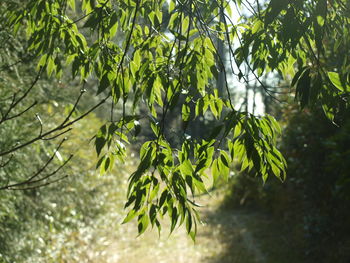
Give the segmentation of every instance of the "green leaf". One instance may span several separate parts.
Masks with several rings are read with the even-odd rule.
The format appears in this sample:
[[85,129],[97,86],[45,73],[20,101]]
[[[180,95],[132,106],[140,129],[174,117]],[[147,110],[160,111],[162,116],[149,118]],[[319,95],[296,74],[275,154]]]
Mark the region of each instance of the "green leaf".
[[158,183],[153,189],[149,197],[149,202],[151,202],[157,195],[159,191],[160,186]]
[[109,168],[111,164],[111,159],[108,157],[106,157],[104,162],[104,166],[102,167],[104,167],[104,171],[107,171]]
[[300,103],[301,108],[303,108],[309,103],[310,91],[311,87],[310,68],[309,68],[305,70],[302,75],[299,79],[297,83],[296,92],[296,98],[298,98]]
[[278,132],[278,134],[281,134],[282,132],[282,130],[279,123],[277,121],[273,116],[267,114],[266,117],[269,121],[269,123],[270,123],[274,130]]
[[141,126],[139,122],[140,121],[135,120],[134,123],[134,127],[135,131],[134,136],[136,137],[140,134],[141,130]]
[[157,218],[157,209],[156,205],[152,204],[149,211],[149,217],[153,228],[153,226]]
[[190,160],[186,159],[187,160],[184,160],[181,164],[179,168],[180,168],[180,170],[184,177],[187,175],[189,175],[193,174],[193,170],[194,171],[191,163]]
[[174,23],[179,15],[179,12],[177,12],[173,13],[170,17],[170,18],[169,22],[168,27],[171,28],[175,27]]
[[265,20],[264,21],[265,27],[273,22],[275,19],[281,12],[284,9],[288,6],[288,0],[271,0],[269,3],[265,16]]
[[257,20],[254,24],[252,30],[252,34],[254,34],[260,30],[263,26],[263,22],[261,20]]
[[147,215],[145,213],[141,213],[143,214],[139,215],[138,220],[138,231],[139,235],[140,235],[145,232],[145,231],[147,228],[149,223],[149,219]]
[[181,30],[182,28],[182,34],[185,34],[189,28],[189,18],[187,15],[182,21],[182,25]]
[[37,70],[41,69],[40,68],[45,66],[47,62],[47,54],[43,54],[45,55],[42,55],[39,61],[37,66]]
[[229,172],[229,157],[225,151],[221,151],[220,154],[220,158],[218,160],[218,166],[220,173],[223,177],[226,182],[228,180]]
[[48,60],[47,65],[47,73],[50,77],[51,75],[52,74],[55,69],[56,71],[56,66],[52,57],[50,56],[49,55],[47,62]]
[[72,68],[72,74],[73,78],[78,74],[81,64],[81,62],[78,56],[75,56],[73,61]]
[[333,122],[334,121],[335,113],[336,115],[336,110],[328,105],[324,103],[323,105],[322,103],[322,108],[327,118]]
[[169,3],[169,9],[168,10],[169,14],[172,13],[173,10],[175,9],[176,5],[174,1],[172,0],[170,0]]
[[106,140],[104,137],[96,137],[95,142],[95,146],[96,152],[98,156],[100,155],[101,151],[105,145],[107,141]]
[[194,174],[193,179],[194,179],[193,182],[196,187],[199,191],[199,193],[207,193],[207,190],[202,180],[198,175]]
[[128,222],[134,218],[137,214],[138,213],[134,210],[130,210],[127,215],[124,219],[122,223],[123,224],[127,223]]
[[308,67],[304,67],[300,69],[294,76],[292,80],[291,85],[292,87],[295,86],[295,85],[298,81],[300,77],[305,71],[307,68]]
[[218,159],[215,159],[212,164],[211,168],[211,172],[213,177],[213,185],[215,185],[218,180],[218,179],[220,176],[220,171],[218,165]]
[[73,11],[75,11],[75,0],[68,0],[68,5],[70,6]]
[[140,68],[141,62],[140,50],[136,50],[134,53],[133,61],[134,61],[138,70],[139,66]]
[[99,94],[108,88],[110,84],[108,76],[108,73],[105,73],[100,81],[98,88],[97,94]]
[[192,226],[192,217],[188,209],[186,209],[186,230],[188,234],[191,232]]
[[174,232],[173,231],[177,223],[179,215],[178,214],[177,209],[175,206],[172,210],[171,215],[171,227],[170,232]]
[[168,190],[166,189],[164,189],[159,200],[159,208],[163,207],[164,204],[168,195]]
[[83,26],[84,27],[89,27],[93,29],[97,28],[97,26],[99,22],[99,21],[98,17],[94,14],[93,14],[89,16],[87,20]]
[[158,137],[160,132],[160,128],[158,123],[151,122],[151,128],[154,134]]
[[[333,72],[328,72],[328,76],[333,85],[339,90],[342,91],[344,91],[344,87],[340,77],[339,73]],[[350,86],[345,87],[348,89],[350,88]]]
[[116,13],[117,12],[113,12],[113,13],[110,20],[109,27],[109,33],[111,38],[112,38],[116,35],[118,28],[118,17]]
[[182,117],[183,121],[187,121],[189,120],[191,115],[191,111],[189,105],[185,104],[183,104],[182,109]]
[[193,241],[194,243],[196,239],[195,240],[196,234],[196,232],[194,231],[190,231],[189,236],[190,234],[190,236]]

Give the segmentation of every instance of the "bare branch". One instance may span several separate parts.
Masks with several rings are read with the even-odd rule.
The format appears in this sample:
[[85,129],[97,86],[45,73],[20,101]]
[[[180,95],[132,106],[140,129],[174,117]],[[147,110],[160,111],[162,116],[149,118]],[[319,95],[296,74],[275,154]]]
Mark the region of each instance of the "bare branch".
[[37,183],[43,181],[56,174],[72,159],[73,155],[71,154],[63,164],[62,164],[56,169],[52,172],[39,179],[30,181],[29,183],[28,181],[28,184],[32,184]]
[[10,120],[16,118],[20,116],[31,109],[32,108],[36,105],[37,105],[37,101],[34,102],[24,110],[19,113],[6,118],[6,120]]
[[66,133],[72,130],[72,128],[68,128],[68,129],[61,132],[51,137],[46,138],[42,138],[42,140],[46,141],[51,140],[57,138]]
[[4,162],[0,164],[0,168],[2,168],[9,164],[13,157],[13,155],[12,155],[8,158],[9,159]]
[[12,110],[25,98],[26,98],[29,93],[33,88],[36,84],[40,78],[43,68],[41,67],[39,71],[31,85],[23,94],[20,98],[16,99],[18,92],[15,92],[12,97],[12,102],[11,102],[9,107],[7,110],[2,116],[0,120],[0,124],[8,120],[15,118],[14,116],[19,116],[34,106],[35,104],[30,106],[21,113],[19,114],[17,114],[11,117],[8,117]]
[[48,182],[44,183],[40,185],[26,187],[20,188],[13,188],[7,190],[31,190],[39,188],[55,183],[64,179],[68,177],[68,175],[66,175],[62,177]]
[[82,88],[80,93],[73,107],[69,113],[66,118],[62,123],[61,125],[63,125],[68,121],[69,121],[70,118],[76,109],[83,94],[86,92],[85,87],[86,82],[84,80],[83,88]]
[[[42,173],[53,160],[57,153],[60,148],[66,139],[65,137],[58,145],[54,152],[51,156],[42,167],[37,170],[33,175],[24,181],[23,181],[19,183],[11,184],[7,184],[6,186],[0,187],[0,190],[8,189],[19,186],[27,184],[31,184],[33,180],[34,179]],[[51,174],[50,176],[54,175],[54,173]],[[56,173],[58,170],[60,169],[56,169]],[[64,165],[67,163],[65,162],[63,165]],[[71,158],[70,156],[69,161]]]
[[[67,123],[63,124],[63,123],[56,127],[50,130],[39,135],[28,141],[3,152],[0,152],[0,156],[4,156],[16,151],[29,145],[37,141],[42,140],[46,140],[50,139],[45,137],[52,135],[56,132],[63,130],[68,127],[87,116],[89,114],[93,111],[100,106],[105,103],[105,101],[111,96],[109,95],[108,95],[98,103],[91,108],[83,114],[77,118]],[[50,138],[52,139],[57,137],[67,132],[69,130],[62,132],[59,134],[52,137]]]
[[[0,187],[0,190],[25,190],[37,188],[56,182],[63,179],[67,177],[69,175],[65,175],[64,177],[38,185],[33,185],[42,182],[48,179],[56,174],[72,159],[73,155],[71,154],[64,162],[64,163],[50,173],[41,178],[34,180],[38,175],[39,175],[45,170],[49,163],[51,163],[54,157],[57,153],[59,149],[62,145],[64,141],[65,140],[62,140],[55,151],[50,158],[36,173],[26,180],[22,182],[14,184],[3,186],[5,187]],[[24,185],[28,185],[30,186],[22,187]]]

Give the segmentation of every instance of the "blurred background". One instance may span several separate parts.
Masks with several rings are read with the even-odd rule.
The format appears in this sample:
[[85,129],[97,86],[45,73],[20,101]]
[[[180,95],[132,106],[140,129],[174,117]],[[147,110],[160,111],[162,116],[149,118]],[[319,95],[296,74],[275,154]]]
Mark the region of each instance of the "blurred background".
[[[0,167],[0,187],[8,184],[9,180],[16,182],[22,181],[42,167],[53,153],[56,157],[48,169],[53,171],[73,154],[73,158],[56,175],[68,177],[43,187],[23,190],[0,190],[0,262],[22,263],[61,262],[137,263],[158,262],[246,263],[255,262],[277,263],[314,262],[350,262],[350,128],[349,113],[346,109],[337,118],[337,126],[326,118],[320,107],[301,111],[290,94],[289,85],[272,74],[261,81],[272,90],[276,89],[276,99],[266,94],[258,83],[243,85],[230,80],[232,95],[237,109],[258,115],[271,114],[277,118],[283,130],[278,144],[288,162],[287,180],[283,183],[271,176],[264,184],[262,179],[244,171],[232,164],[229,182],[220,181],[212,187],[210,193],[201,195],[199,199],[202,223],[194,243],[181,226],[170,235],[167,219],[163,223],[163,231],[159,234],[155,228],[138,237],[136,222],[121,224],[126,214],[124,208],[128,178],[138,165],[138,153],[135,149],[152,135],[151,130],[142,128],[138,137],[133,140],[125,162],[116,161],[112,172],[100,175],[96,167],[97,158],[94,149],[93,137],[108,117],[111,105],[106,104],[74,125],[59,151],[55,152],[59,138],[49,141],[39,141],[13,154],[10,162]],[[17,119],[0,123],[0,148],[5,149],[37,135],[41,125],[49,128],[61,122],[74,107],[73,115],[85,112],[100,99],[96,95],[97,83],[90,79],[85,86],[86,92],[78,107],[74,108],[75,99],[80,94],[81,84],[64,74],[60,81],[45,77],[41,78],[22,106],[22,110],[35,101],[36,105],[30,112]],[[23,90],[30,86],[36,73],[36,62],[25,51],[21,41],[21,33],[17,39],[11,39],[5,29],[0,29],[0,36],[0,101],[0,108],[5,109],[10,104],[13,92]],[[169,133],[165,135],[176,145],[186,124],[181,123],[181,107],[173,109],[168,117]],[[211,128],[215,118],[209,114],[197,119],[185,129],[193,138],[199,138]],[[207,185],[213,184],[209,170]],[[117,106],[114,111],[122,113]]]
[[[43,187],[20,191],[0,191],[0,262],[209,262],[347,262],[350,257],[349,221],[350,187],[349,165],[350,153],[350,124],[347,111],[339,118],[340,128],[326,119],[321,109],[300,111],[291,98],[283,94],[279,97],[289,103],[280,103],[263,94],[259,86],[246,86],[235,91],[237,105],[251,112],[259,106],[259,114],[268,113],[277,116],[283,131],[279,144],[288,162],[287,180],[283,183],[272,177],[265,183],[251,173],[240,172],[240,168],[232,164],[229,183],[221,181],[210,191],[210,195],[202,195],[199,200],[203,207],[199,209],[203,224],[199,227],[197,240],[194,244],[181,226],[170,235],[165,219],[162,233],[149,230],[138,238],[136,223],[120,224],[126,213],[123,209],[126,194],[127,178],[136,167],[138,154],[131,146],[126,163],[116,162],[113,172],[101,176],[95,167],[97,159],[93,150],[93,138],[105,119],[109,104],[75,124],[52,166],[59,165],[73,153],[75,157],[59,172],[70,176],[60,181]],[[49,127],[60,121],[72,107],[73,99],[81,91],[72,82],[54,81],[43,78],[39,82],[36,90],[28,100],[38,100],[37,110],[43,123]],[[11,162],[0,170],[0,183],[5,186],[10,176],[19,181],[35,171],[53,152],[59,140],[47,142],[39,142],[16,153]],[[26,138],[34,136],[38,131],[37,116],[28,113],[24,119],[3,123],[0,130],[1,146],[12,145]],[[28,85],[35,71],[32,64],[28,62],[25,67],[2,70],[0,74],[0,98],[6,98],[11,90]],[[215,118],[207,116],[190,125],[187,132],[193,136],[200,136]],[[174,109],[169,118],[174,145],[181,128],[179,109]],[[95,101],[96,96],[85,96],[76,111],[83,111]],[[142,129],[140,135],[132,144],[137,145],[150,136],[151,131]],[[87,93],[94,93],[94,85],[87,85]],[[208,184],[212,184],[209,171]],[[8,102],[1,100],[3,107]]]

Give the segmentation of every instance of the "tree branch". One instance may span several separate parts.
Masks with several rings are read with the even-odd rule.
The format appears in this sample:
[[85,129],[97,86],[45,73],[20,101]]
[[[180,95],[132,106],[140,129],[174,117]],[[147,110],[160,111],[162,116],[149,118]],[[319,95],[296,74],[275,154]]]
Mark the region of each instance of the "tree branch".
[[7,184],[6,186],[0,187],[0,190],[4,190],[7,189],[11,190],[13,188],[20,186],[33,184],[39,182],[40,182],[53,176],[67,164],[73,156],[71,155],[65,162],[52,172],[45,176],[39,179],[35,180],[34,179],[38,177],[48,166],[53,160],[59,150],[64,142],[67,141],[65,137],[58,145],[54,152],[51,156],[42,167],[41,167],[31,176],[27,179],[21,182],[12,184]]

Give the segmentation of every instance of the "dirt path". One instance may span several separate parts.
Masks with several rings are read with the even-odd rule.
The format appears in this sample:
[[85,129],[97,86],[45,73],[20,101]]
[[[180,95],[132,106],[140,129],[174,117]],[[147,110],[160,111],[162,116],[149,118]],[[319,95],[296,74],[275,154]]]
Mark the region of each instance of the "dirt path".
[[245,225],[244,220],[241,220],[247,215],[237,214],[232,214],[232,219],[234,223],[240,229],[240,234],[243,240],[243,242],[245,246],[255,257],[255,262],[265,262],[266,260],[264,255],[258,244],[251,233],[247,228]]
[[106,252],[109,263],[146,263],[150,262],[161,263],[180,263],[184,262],[199,263],[261,263],[265,262],[265,258],[262,252],[244,223],[248,215],[238,212],[233,213],[232,211],[218,210],[220,196],[214,196],[211,198],[204,196],[200,202],[206,206],[200,211],[204,224],[199,227],[197,237],[196,243],[193,243],[191,239],[187,236],[183,227],[178,228],[172,235],[168,236],[169,232],[165,226],[162,232],[160,238],[156,230],[149,231],[137,238],[137,230],[135,224],[131,223],[120,226],[116,240],[111,243]]

